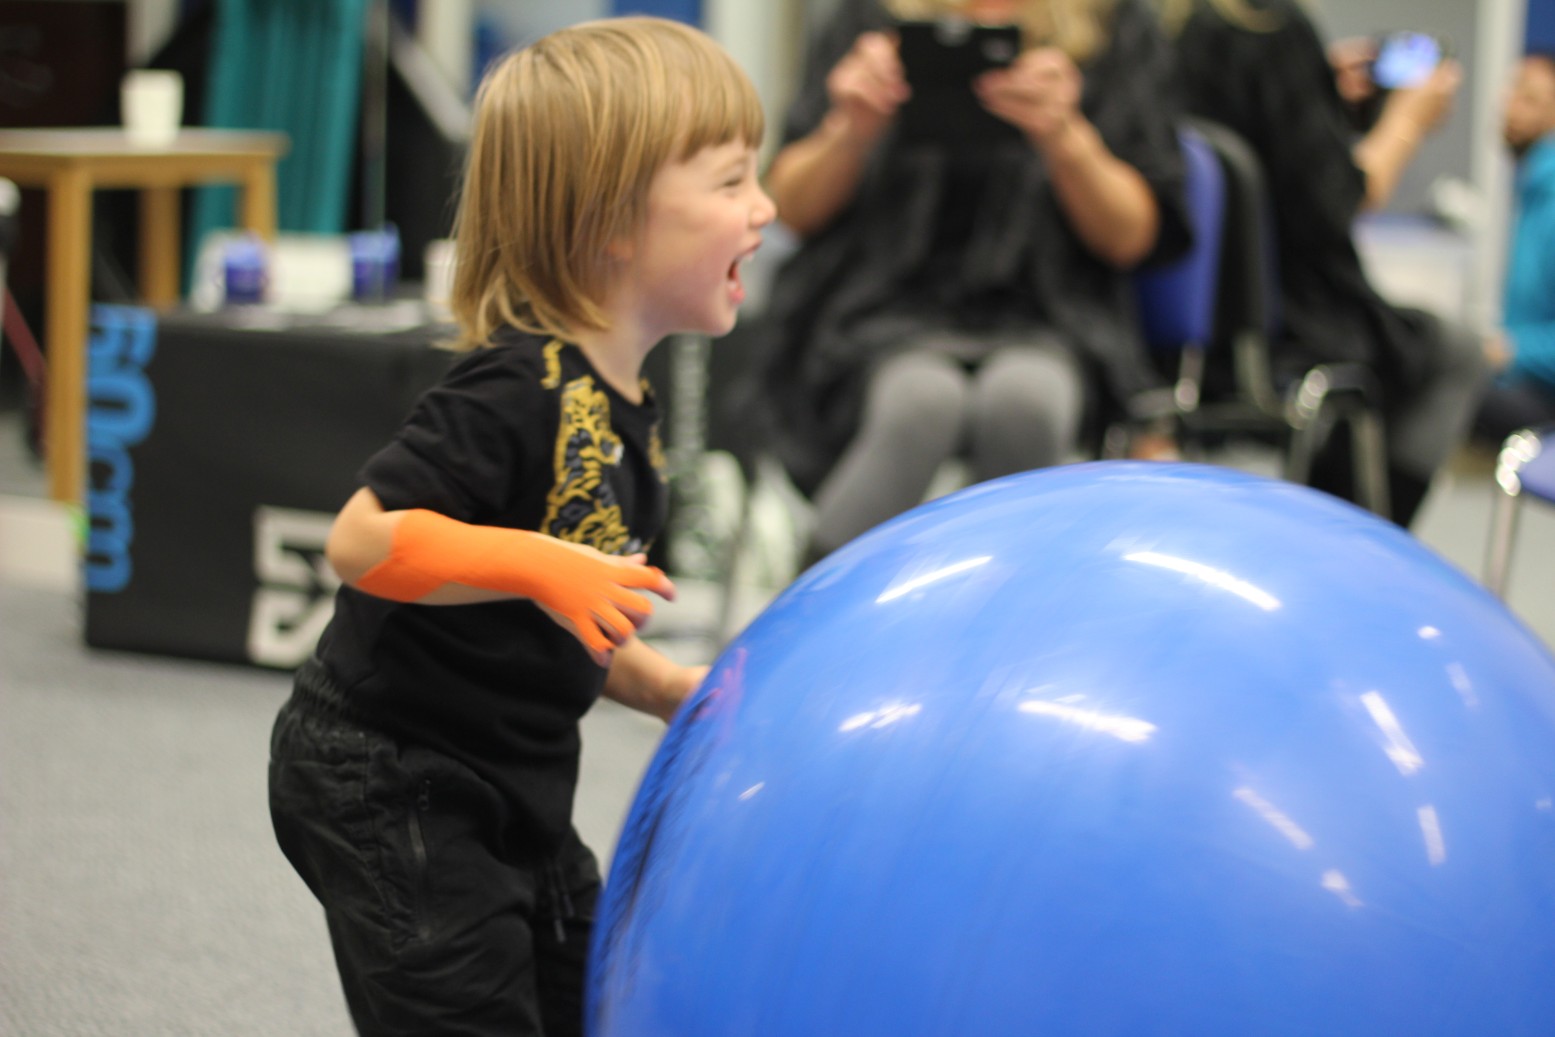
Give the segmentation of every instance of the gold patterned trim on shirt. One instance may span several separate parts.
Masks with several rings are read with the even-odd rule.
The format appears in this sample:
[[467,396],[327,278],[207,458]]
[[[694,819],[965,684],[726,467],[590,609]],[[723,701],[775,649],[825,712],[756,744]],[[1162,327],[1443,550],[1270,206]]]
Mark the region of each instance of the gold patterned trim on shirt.
[[625,445],[611,427],[609,398],[587,374],[568,382],[561,391],[559,424],[553,461],[555,480],[547,499],[547,512],[541,527],[543,533],[570,542],[588,545],[608,554],[621,553],[631,542],[619,501],[613,499],[607,471],[622,464]]
[[544,389],[557,389],[561,384],[562,373],[561,366],[560,353],[566,344],[559,339],[551,339],[543,349],[543,358],[545,365],[545,374],[541,384]]
[[649,435],[648,454],[649,460],[661,484],[668,484],[668,466],[662,442],[659,425],[656,421],[651,427]]

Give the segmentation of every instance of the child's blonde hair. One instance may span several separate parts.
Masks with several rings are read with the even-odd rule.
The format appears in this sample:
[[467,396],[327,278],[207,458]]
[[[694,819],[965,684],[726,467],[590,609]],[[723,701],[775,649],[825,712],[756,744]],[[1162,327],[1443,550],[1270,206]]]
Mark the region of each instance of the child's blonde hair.
[[[1026,46],[1055,46],[1077,62],[1083,62],[1096,54],[1108,41],[1107,19],[1117,0],[1024,0],[1017,20],[1021,25]],[[886,7],[899,18],[925,20],[963,13],[967,0],[886,0]]]
[[751,81],[720,46],[700,31],[664,18],[630,17],[593,21],[557,31],[505,57],[486,75],[477,95],[473,133],[455,225],[456,255],[450,302],[460,330],[455,348],[489,346],[492,334],[506,323],[531,332],[561,336],[609,326],[603,306],[608,271],[607,246],[640,228],[650,181],[664,164],[689,158],[703,148],[739,140],[757,147],[765,130],[761,105]]

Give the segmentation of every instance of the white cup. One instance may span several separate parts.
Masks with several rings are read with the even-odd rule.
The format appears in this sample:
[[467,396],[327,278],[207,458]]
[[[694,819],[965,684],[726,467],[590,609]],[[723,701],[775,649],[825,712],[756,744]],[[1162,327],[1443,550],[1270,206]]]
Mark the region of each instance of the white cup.
[[424,299],[429,308],[441,316],[448,315],[454,267],[454,242],[450,239],[435,239],[427,244],[424,251]]
[[161,147],[169,145],[176,139],[182,119],[183,97],[183,81],[178,71],[138,69],[127,73],[121,82],[121,108],[123,127],[130,142],[138,146]]

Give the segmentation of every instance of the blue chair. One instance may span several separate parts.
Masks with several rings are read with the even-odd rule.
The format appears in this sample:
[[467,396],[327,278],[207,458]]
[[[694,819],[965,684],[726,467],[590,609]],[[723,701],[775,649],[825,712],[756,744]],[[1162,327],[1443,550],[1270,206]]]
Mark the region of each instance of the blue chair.
[[1484,583],[1497,596],[1505,597],[1521,502],[1526,495],[1555,505],[1555,425],[1518,431],[1506,439],[1498,456],[1495,471],[1495,482],[1499,490],[1493,510]]
[[[1128,424],[1130,430],[1151,422],[1178,419],[1198,408],[1207,352],[1214,336],[1223,247],[1227,196],[1226,173],[1209,142],[1194,127],[1182,126],[1178,134],[1186,168],[1186,201],[1194,243],[1187,254],[1173,263],[1139,272],[1133,279],[1143,336],[1152,353],[1167,367],[1175,362],[1176,376],[1172,387],[1143,393],[1129,402]],[[1107,454],[1119,454],[1125,449],[1116,430],[1108,435]]]
[[1351,432],[1352,466],[1357,478],[1357,499],[1376,514],[1389,516],[1385,429],[1375,379],[1364,366],[1353,363],[1325,363],[1299,372],[1279,372],[1273,352],[1281,327],[1274,232],[1263,171],[1254,150],[1237,133],[1210,120],[1192,119],[1187,123],[1211,148],[1225,174],[1225,208],[1209,379],[1195,407],[1180,416],[1184,453],[1201,454],[1205,444],[1240,437],[1277,445],[1283,451],[1282,477],[1301,484],[1309,482],[1313,460],[1330,435],[1343,425]]

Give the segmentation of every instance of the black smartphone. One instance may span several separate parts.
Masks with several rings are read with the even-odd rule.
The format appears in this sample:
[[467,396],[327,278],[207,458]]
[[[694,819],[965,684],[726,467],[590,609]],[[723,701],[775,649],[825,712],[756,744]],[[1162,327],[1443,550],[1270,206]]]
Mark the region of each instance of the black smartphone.
[[901,21],[896,25],[900,56],[911,95],[898,114],[898,140],[907,143],[935,142],[964,148],[1022,139],[1017,128],[983,109],[971,85],[980,74],[1010,65],[1021,52],[1021,29],[1015,25],[986,25],[952,17],[929,21]]
[[1371,65],[1371,79],[1380,90],[1393,90],[1417,86],[1427,78],[1444,59],[1450,56],[1447,41],[1443,37],[1420,31],[1400,31],[1383,35],[1377,39],[1377,54]]

